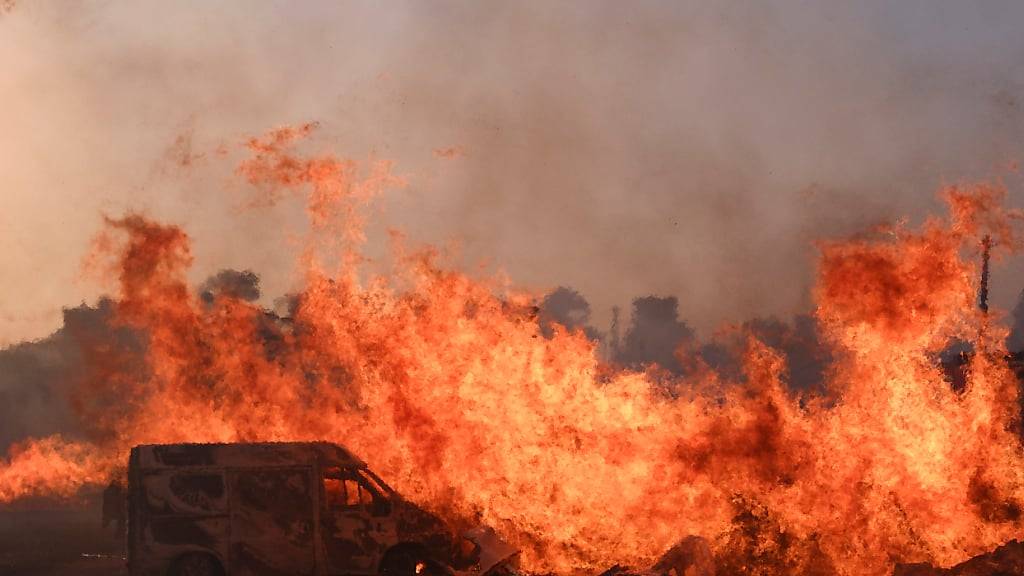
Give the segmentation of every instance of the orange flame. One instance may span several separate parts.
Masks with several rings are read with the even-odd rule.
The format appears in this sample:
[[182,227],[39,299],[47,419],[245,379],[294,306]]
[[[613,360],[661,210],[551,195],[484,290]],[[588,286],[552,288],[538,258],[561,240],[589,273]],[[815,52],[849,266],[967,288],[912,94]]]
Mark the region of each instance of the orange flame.
[[[896,561],[926,561],[948,566],[1023,534],[1024,466],[1017,430],[1017,382],[1001,357],[1002,334],[974,311],[975,271],[963,254],[985,233],[1005,247],[1017,246],[1012,213],[1001,210],[1002,190],[988,185],[947,191],[952,217],[927,221],[919,230],[895,229],[871,239],[822,244],[816,293],[817,314],[836,350],[829,378],[833,399],[795,399],[782,383],[786,367],[781,355],[752,337],[746,343],[744,382],[729,383],[707,369],[673,384],[673,395],[648,375],[607,366],[584,335],[557,329],[551,338],[541,337],[529,295],[510,292],[496,280],[478,280],[437,266],[432,251],[401,256],[394,275],[360,279],[361,208],[385,187],[402,184],[386,163],[376,163],[362,180],[355,162],[295,156],[291,145],[311,127],[280,130],[249,144],[254,154],[238,171],[265,192],[265,201],[280,201],[284,190],[307,190],[313,237],[338,243],[340,268],[326,272],[307,251],[307,278],[292,320],[269,319],[259,307],[224,295],[204,305],[184,281],[190,259],[188,238],[181,230],[134,216],[109,221],[92,264],[111,263],[119,276],[116,318],[146,335],[144,367],[127,369],[125,360],[98,349],[77,392],[77,407],[91,421],[89,442],[71,443],[55,437],[21,443],[0,466],[0,502],[40,493],[68,495],[81,485],[102,482],[134,444],[149,442],[328,439],[348,445],[405,494],[451,518],[488,523],[524,549],[523,565],[530,570],[566,573],[618,564],[646,565],[685,535],[703,535],[724,560],[755,573],[885,574]],[[933,358],[951,338],[976,341],[966,391],[954,393]],[[90,401],[98,395],[117,397],[117,412],[99,412]]]

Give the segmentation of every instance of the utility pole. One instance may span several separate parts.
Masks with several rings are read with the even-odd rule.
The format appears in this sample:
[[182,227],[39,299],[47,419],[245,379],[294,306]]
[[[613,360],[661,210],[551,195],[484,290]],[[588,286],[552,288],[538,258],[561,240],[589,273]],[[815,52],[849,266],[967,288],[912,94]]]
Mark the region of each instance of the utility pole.
[[978,293],[978,307],[982,314],[978,330],[976,341],[972,344],[961,342],[967,346],[954,356],[941,361],[948,382],[955,393],[962,394],[966,389],[969,379],[969,372],[973,357],[978,354],[985,354],[987,347],[986,341],[987,333],[990,260],[992,241],[990,235],[985,235],[981,241],[982,252],[981,275]]
[[988,310],[989,279],[990,267],[991,237],[986,234],[982,240],[982,258],[981,279],[978,298],[979,308],[983,314],[987,316]]

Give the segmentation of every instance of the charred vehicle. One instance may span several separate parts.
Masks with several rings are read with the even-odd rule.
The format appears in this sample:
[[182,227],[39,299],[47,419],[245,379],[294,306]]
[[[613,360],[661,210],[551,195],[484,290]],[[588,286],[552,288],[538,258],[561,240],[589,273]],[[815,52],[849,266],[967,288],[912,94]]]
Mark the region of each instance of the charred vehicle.
[[199,444],[145,445],[133,448],[129,459],[128,482],[128,560],[130,576],[216,576],[378,574],[390,576],[444,575],[457,576],[481,575],[511,568],[516,560],[516,550],[499,539],[493,531],[482,527],[456,537],[441,519],[404,499],[347,450],[330,442],[305,443]]

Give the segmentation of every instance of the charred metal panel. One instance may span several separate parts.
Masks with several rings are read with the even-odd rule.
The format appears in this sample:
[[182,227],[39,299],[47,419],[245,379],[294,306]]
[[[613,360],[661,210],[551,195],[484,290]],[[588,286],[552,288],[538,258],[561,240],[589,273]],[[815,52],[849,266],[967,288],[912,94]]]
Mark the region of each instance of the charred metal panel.
[[397,536],[398,540],[404,542],[414,542],[420,544],[436,559],[450,564],[452,555],[455,549],[454,543],[455,539],[450,530],[440,518],[412,503],[401,499],[395,506],[395,517]]
[[152,461],[169,466],[206,466],[214,464],[214,446],[206,444],[182,444],[152,447]]
[[232,567],[231,576],[240,575],[281,576],[291,576],[312,573],[311,568],[306,572],[301,572],[299,568],[291,569],[280,564],[281,554],[268,555],[266,549],[254,547],[244,542],[236,542],[231,546]]
[[270,576],[278,574],[311,575],[314,571],[314,548],[312,474],[311,468],[289,468],[285,469],[237,469],[228,471],[231,499],[231,575],[236,576]]
[[179,514],[209,515],[214,514],[225,514],[228,510],[223,475],[218,471],[192,471],[187,469],[182,471],[173,471],[143,476],[143,491],[145,498],[145,511],[152,516]]
[[141,471],[139,467],[139,451],[138,447],[133,447],[129,453],[128,474],[128,501],[127,505],[128,519],[128,527],[126,535],[126,553],[129,572],[130,576],[137,576],[142,573],[138,562],[147,560],[139,557],[139,548],[140,532],[138,528],[142,516],[140,498],[138,487],[141,482]]
[[439,518],[416,505],[410,502],[404,501],[397,507],[395,517],[400,538],[408,540],[415,540],[419,537],[445,531],[445,526]]
[[136,508],[129,523],[132,574],[165,574],[168,567],[182,554],[193,552],[209,553],[220,559],[226,558],[229,528],[225,482],[221,471],[184,465],[179,468],[169,468],[147,472],[135,470],[129,475],[132,483],[130,500]]
[[365,467],[364,463],[342,447],[327,442],[308,442],[304,443],[286,442],[270,443],[143,445],[136,447],[139,457],[139,465],[144,469],[152,469],[187,466],[207,466],[248,467],[293,465],[297,463],[328,462],[350,466]]
[[[176,559],[188,552],[208,552],[220,560],[229,576],[258,576],[332,574],[376,574],[389,551],[413,550],[455,570],[456,576],[478,576],[513,561],[515,549],[501,542],[494,532],[468,532],[456,547],[454,534],[439,517],[403,499],[368,469],[364,463],[342,447],[324,442],[294,443],[144,445],[133,448],[129,465],[129,554],[132,576],[164,575]],[[456,559],[458,550],[469,550],[473,554]]]
[[480,526],[463,533],[463,538],[475,546],[472,556],[474,561],[472,565],[472,572],[480,574],[487,573],[497,566],[506,564],[511,568],[517,568],[519,550],[505,541],[490,527]]
[[398,543],[389,495],[383,493],[381,486],[370,477],[360,475],[358,470],[330,467],[324,471],[321,481],[321,532],[329,573],[375,573],[379,562],[390,547]]
[[148,539],[150,544],[177,546],[185,546],[191,548],[198,547],[211,552],[221,548],[228,531],[228,521],[227,517],[217,518],[201,518],[173,517],[155,518],[151,520],[148,533]]

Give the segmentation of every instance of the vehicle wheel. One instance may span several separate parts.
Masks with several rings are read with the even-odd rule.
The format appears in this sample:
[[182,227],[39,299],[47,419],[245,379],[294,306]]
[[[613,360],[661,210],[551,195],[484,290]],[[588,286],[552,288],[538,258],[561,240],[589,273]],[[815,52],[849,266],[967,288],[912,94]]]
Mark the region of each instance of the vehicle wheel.
[[186,554],[177,560],[172,567],[170,572],[171,576],[222,576],[223,573],[219,564],[215,559],[206,554]]
[[395,550],[388,554],[381,566],[382,576],[442,576],[446,574],[420,550],[410,549]]

